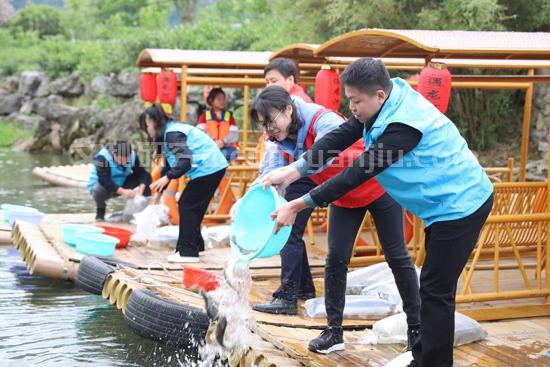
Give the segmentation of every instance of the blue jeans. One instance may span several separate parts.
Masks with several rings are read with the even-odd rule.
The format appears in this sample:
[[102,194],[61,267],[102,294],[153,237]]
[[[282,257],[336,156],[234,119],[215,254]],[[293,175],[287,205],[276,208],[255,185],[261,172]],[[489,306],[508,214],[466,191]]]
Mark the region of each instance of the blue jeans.
[[228,162],[235,160],[237,157],[237,148],[229,146],[230,147],[225,147],[220,150]]

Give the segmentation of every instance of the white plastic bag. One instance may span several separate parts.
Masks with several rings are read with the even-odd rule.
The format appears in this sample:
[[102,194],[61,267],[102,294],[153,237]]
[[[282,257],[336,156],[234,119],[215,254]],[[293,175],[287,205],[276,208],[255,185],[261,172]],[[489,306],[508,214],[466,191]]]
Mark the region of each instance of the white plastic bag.
[[134,214],[136,229],[133,238],[139,241],[157,240],[156,231],[157,227],[158,227],[169,222],[168,213],[168,207],[162,204],[158,205],[152,205],[148,206],[141,212]]
[[205,243],[205,248],[214,248],[227,247],[229,246],[229,242],[231,230],[229,225],[223,225],[219,226],[204,227],[201,232],[203,238]]
[[413,352],[410,351],[400,354],[385,365],[384,367],[406,367],[411,363],[413,359],[412,353]]
[[[406,344],[407,340],[407,327],[406,316],[403,312],[380,320],[375,323],[372,330],[376,337],[373,339],[369,332],[364,338],[361,338],[361,343],[366,344]],[[455,312],[455,325],[454,346],[458,346],[471,343],[485,338],[487,333],[478,322],[460,313]]]
[[398,290],[396,283],[392,281],[381,283],[376,283],[366,287],[361,291],[361,295],[369,296],[390,302],[395,308],[399,312],[403,312],[402,307],[403,303]]
[[174,248],[176,247],[179,234],[179,225],[167,225],[169,226],[164,226],[156,228],[155,235],[157,241],[163,245],[167,245]]
[[[361,294],[364,288],[373,287],[379,284],[391,284],[395,285],[395,280],[392,272],[386,261],[353,271],[347,274],[347,282],[346,295],[356,295]],[[415,267],[418,279],[421,269],[422,268]]]
[[[395,305],[385,300],[382,300],[377,297],[357,295],[346,296],[344,311],[344,318],[351,318],[355,317],[373,319],[377,319],[382,318],[397,312]],[[309,317],[326,317],[325,298],[323,297],[317,297],[319,298],[310,299],[305,302],[304,306]]]
[[355,295],[359,295],[364,288],[377,283],[385,283],[383,282],[393,281],[393,274],[386,261],[381,263],[375,264],[364,268],[353,271],[347,274],[347,285],[346,294]]
[[137,194],[131,199],[128,199],[123,210],[123,215],[129,219],[131,219],[133,215],[142,211],[149,205],[150,201],[150,197],[147,197]]

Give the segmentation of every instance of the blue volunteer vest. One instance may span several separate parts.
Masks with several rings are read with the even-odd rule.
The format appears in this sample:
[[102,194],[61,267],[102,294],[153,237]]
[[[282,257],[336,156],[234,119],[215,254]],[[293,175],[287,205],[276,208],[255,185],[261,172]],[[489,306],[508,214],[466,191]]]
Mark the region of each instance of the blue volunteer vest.
[[[107,148],[103,148],[97,153],[95,157],[101,156],[105,158],[109,165],[111,173],[111,178],[114,183],[119,186],[123,185],[126,179],[132,172],[132,167],[135,165],[136,157],[135,151],[132,150],[131,155],[129,162],[125,165],[118,165],[114,160],[113,156]],[[98,183],[97,167],[94,164],[87,186],[88,190],[89,190]]]
[[427,226],[435,222],[460,219],[472,214],[489,198],[493,191],[493,186],[483,169],[452,121],[442,114],[428,101],[415,91],[401,78],[392,78],[393,88],[373,125],[368,131],[364,131],[365,146],[368,147],[380,137],[390,123],[399,122],[410,126],[420,131],[423,135],[418,145],[391,166],[376,176],[379,182],[398,203],[423,220]]
[[167,124],[164,134],[164,150],[167,161],[171,167],[175,167],[177,162],[177,158],[168,147],[167,140],[167,134],[171,132],[180,132],[186,135],[188,148],[190,149],[192,156],[192,168],[185,174],[191,179],[202,177],[216,172],[227,167],[228,165],[227,161],[215,142],[205,133],[199,129],[187,124],[172,121]]

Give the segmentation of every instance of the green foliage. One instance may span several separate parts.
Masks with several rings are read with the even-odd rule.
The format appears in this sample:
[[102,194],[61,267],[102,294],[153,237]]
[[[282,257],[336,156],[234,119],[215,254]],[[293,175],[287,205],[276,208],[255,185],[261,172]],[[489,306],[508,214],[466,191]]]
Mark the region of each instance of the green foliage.
[[61,25],[61,11],[50,6],[44,5],[38,5],[32,4],[22,9],[13,19],[10,23],[10,27],[14,29],[19,29],[26,32],[36,32],[41,38],[53,35],[57,35],[63,32],[63,29]]
[[4,122],[0,124],[0,148],[5,148],[11,146],[19,140],[23,139],[27,139],[32,138],[33,132],[19,127],[16,123],[12,122]]
[[[65,0],[63,10],[41,5],[27,5],[11,22],[8,28],[0,28],[0,77],[29,69],[41,69],[54,77],[80,70],[89,80],[94,74],[116,72],[135,68],[135,60],[143,48],[168,48],[224,50],[274,50],[292,43],[321,43],[343,33],[363,28],[412,29],[432,29],[550,31],[550,2],[546,0],[519,1],[511,0],[237,0]],[[521,113],[521,93],[469,90],[454,91],[449,113],[475,149],[488,149],[495,141],[515,136]],[[169,28],[168,17],[174,9],[178,10],[183,23],[176,27]],[[108,106],[114,101],[99,100],[99,105]],[[347,112],[347,103],[344,98],[341,107],[342,112]]]

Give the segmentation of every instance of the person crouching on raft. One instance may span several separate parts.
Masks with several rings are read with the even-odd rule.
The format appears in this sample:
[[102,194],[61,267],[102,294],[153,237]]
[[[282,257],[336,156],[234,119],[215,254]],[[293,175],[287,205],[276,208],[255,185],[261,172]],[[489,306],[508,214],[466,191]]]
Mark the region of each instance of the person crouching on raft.
[[168,256],[167,261],[183,263],[199,262],[199,252],[204,251],[204,242],[200,230],[200,226],[209,204],[229,164],[215,142],[208,135],[197,128],[171,119],[165,113],[160,104],[154,104],[140,115],[140,124],[152,141],[162,142],[165,156],[165,165],[161,171],[161,177],[150,185],[153,192],[153,202],[158,202],[161,193],[172,179],[178,179],[185,174],[190,179],[179,200],[178,207],[180,220],[179,225],[179,234],[176,249],[176,253]]
[[288,185],[310,174],[360,138],[364,138],[366,151],[340,173],[303,196],[284,205],[273,214],[277,217],[277,227],[292,224],[299,212],[318,206],[326,206],[374,177],[399,204],[424,221],[426,255],[420,277],[421,316],[420,337],[413,345],[411,367],[452,367],[453,361],[454,317],[457,281],[477,241],[480,231],[492,209],[493,201],[493,186],[485,172],[452,121],[400,78],[391,79],[382,61],[362,57],[346,67],[341,77],[353,116],[349,121],[316,142],[305,155],[292,165],[274,171],[262,178],[265,185]]
[[[316,352],[325,353],[344,349],[342,324],[348,266],[357,234],[368,209],[374,220],[385,257],[393,273],[402,298],[409,328],[410,344],[418,334],[420,306],[417,275],[404,239],[402,209],[374,179],[364,183],[332,204],[329,212],[328,253],[325,270],[325,304],[327,313],[328,325],[321,335],[309,343],[309,349]],[[272,155],[259,180],[270,180],[270,172],[285,166],[298,159],[316,141],[340,128],[349,129],[348,124],[340,115],[319,105],[305,102],[301,98],[291,97],[283,87],[271,86],[262,91],[255,100],[251,115],[252,119],[262,126],[269,138],[277,144],[278,148]],[[297,313],[297,298],[313,297],[315,292],[303,236],[305,227],[313,209],[304,208],[293,222],[290,237],[281,252],[281,285],[275,292],[270,303],[254,305],[254,309],[261,312],[293,314]],[[285,199],[291,201],[298,199],[321,183],[340,172],[365,150],[362,143],[357,137],[352,145],[330,163],[286,186]]]
[[94,163],[87,187],[91,194],[96,204],[96,221],[104,221],[106,212],[106,203],[109,199],[121,196],[128,200],[133,199],[136,194],[149,197],[151,194],[149,187],[152,180],[150,173],[142,166],[136,153],[129,142],[121,140],[108,144],[97,153],[93,159]]

